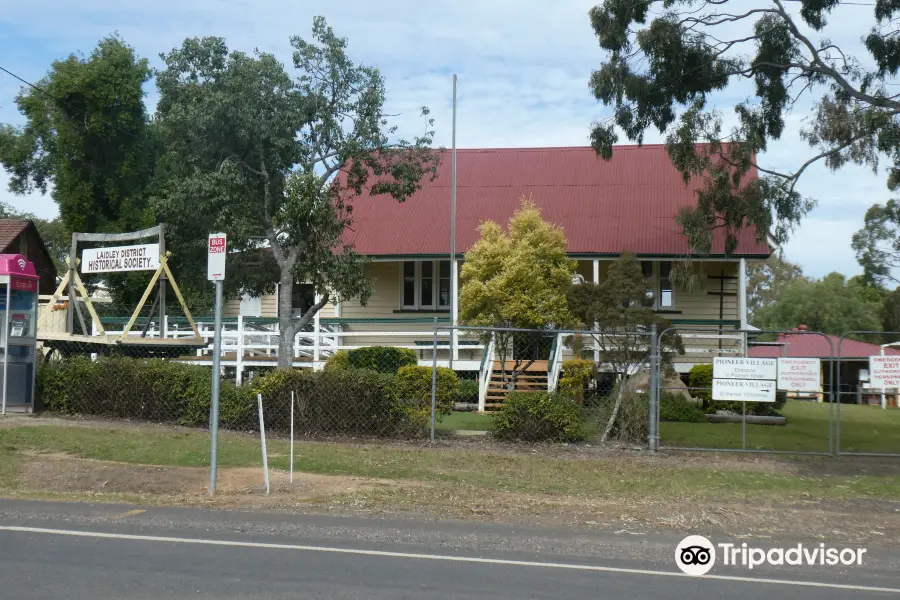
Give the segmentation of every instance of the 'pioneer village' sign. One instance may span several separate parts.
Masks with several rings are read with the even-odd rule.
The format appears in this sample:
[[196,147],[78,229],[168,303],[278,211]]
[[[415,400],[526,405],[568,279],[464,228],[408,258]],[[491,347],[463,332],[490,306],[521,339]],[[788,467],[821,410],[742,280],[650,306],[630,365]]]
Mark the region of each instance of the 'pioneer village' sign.
[[154,271],[158,269],[160,264],[159,247],[156,243],[143,245],[85,249],[82,253],[81,272],[85,274],[92,273],[138,271]]

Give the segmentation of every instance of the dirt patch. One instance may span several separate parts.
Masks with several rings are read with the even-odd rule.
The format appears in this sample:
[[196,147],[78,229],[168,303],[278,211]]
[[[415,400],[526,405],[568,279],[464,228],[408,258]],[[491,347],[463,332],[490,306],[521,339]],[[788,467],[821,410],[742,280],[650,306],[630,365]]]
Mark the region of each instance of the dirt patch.
[[[130,464],[83,459],[57,454],[30,454],[25,456],[19,472],[19,488],[23,491],[31,491],[52,494],[82,493],[119,494],[145,496],[165,496],[175,498],[189,498],[208,494],[209,469]],[[294,500],[313,500],[319,497],[362,492],[395,485],[393,481],[345,476],[329,476],[295,472],[293,483],[286,472],[269,470],[271,491],[287,495]],[[232,468],[217,470],[217,491],[220,496],[258,496],[265,493],[264,477],[261,468]]]

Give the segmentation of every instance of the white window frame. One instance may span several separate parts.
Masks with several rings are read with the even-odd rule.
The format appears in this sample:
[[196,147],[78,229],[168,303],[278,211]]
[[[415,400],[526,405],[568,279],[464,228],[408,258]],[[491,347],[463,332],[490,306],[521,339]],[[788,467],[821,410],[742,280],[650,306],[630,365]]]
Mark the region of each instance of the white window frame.
[[[399,282],[400,306],[401,310],[428,310],[437,312],[451,309],[453,298],[448,305],[440,305],[440,268],[441,260],[423,261],[418,260],[414,261],[400,261]],[[431,303],[421,303],[422,280],[422,263],[432,263],[432,294]],[[404,303],[405,263],[414,263],[414,304],[408,304]],[[452,266],[451,268],[451,296],[452,294]]]
[[[671,273],[674,268],[674,261],[669,260],[665,261],[656,260],[648,261],[646,260],[641,263],[650,263],[652,266],[652,271],[650,277],[652,284],[654,302],[653,303],[653,309],[657,311],[675,311],[677,306],[676,297],[676,290],[671,278]],[[671,294],[671,304],[668,306],[661,306],[660,303],[662,294],[661,275],[661,271],[660,267],[662,262],[668,262],[671,266],[668,279],[670,283],[669,287]]]

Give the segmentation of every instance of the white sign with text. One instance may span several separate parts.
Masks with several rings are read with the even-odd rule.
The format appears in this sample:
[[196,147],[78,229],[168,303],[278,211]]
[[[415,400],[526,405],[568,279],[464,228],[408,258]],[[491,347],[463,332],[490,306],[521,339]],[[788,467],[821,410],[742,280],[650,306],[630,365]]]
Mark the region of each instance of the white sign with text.
[[777,361],[773,359],[766,359],[735,357],[715,357],[713,364],[713,377],[717,379],[767,380],[777,380]]
[[821,385],[821,361],[817,358],[778,358],[778,370],[777,389],[782,390],[804,392],[819,392]]
[[723,379],[713,379],[712,399],[720,401],[763,402],[775,402],[776,392],[775,381],[757,380]]
[[900,356],[869,356],[870,378],[870,387],[877,389],[900,388]]
[[226,256],[227,242],[225,233],[214,233],[209,235],[208,244],[208,280],[213,281],[224,281],[225,277]]
[[159,268],[160,258],[158,244],[140,245],[86,249],[82,251],[81,266],[82,274],[109,272],[144,271],[145,270],[154,271]]

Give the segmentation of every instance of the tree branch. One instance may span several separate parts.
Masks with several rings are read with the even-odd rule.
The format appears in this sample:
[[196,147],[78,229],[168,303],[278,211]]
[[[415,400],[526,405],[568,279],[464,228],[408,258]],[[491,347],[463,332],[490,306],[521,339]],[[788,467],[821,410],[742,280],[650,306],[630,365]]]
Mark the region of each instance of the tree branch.
[[781,0],[773,0],[778,8],[778,12],[789,28],[793,36],[805,45],[812,57],[812,64],[807,69],[828,75],[849,96],[876,106],[888,108],[900,108],[900,103],[891,101],[883,97],[873,96],[860,92],[835,69],[824,62],[815,46],[807,37],[802,34],[794,21],[784,8]]

